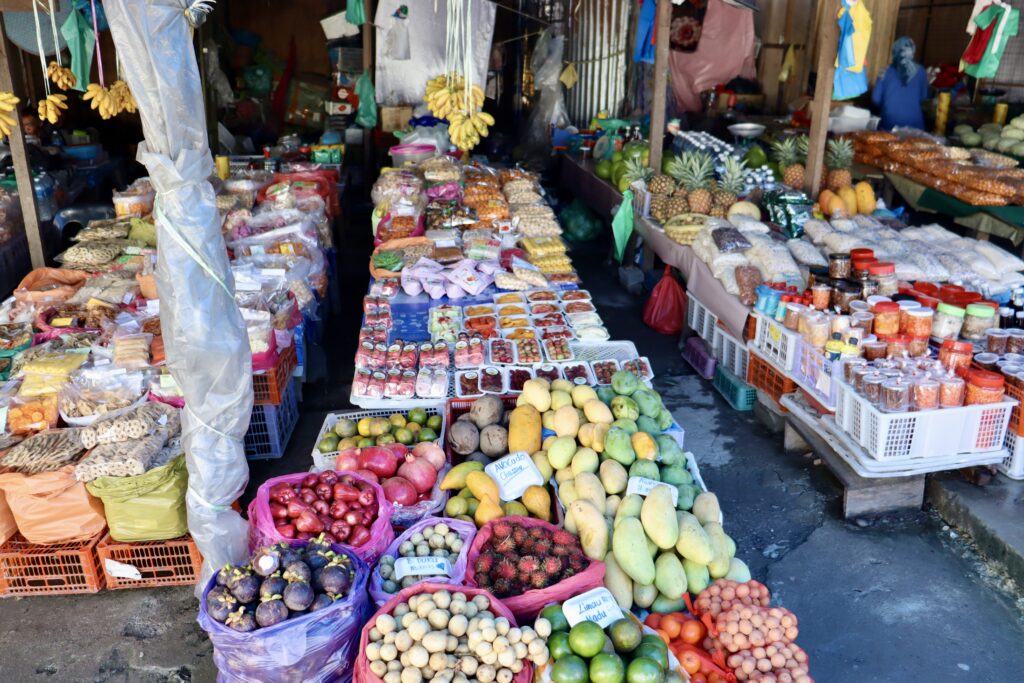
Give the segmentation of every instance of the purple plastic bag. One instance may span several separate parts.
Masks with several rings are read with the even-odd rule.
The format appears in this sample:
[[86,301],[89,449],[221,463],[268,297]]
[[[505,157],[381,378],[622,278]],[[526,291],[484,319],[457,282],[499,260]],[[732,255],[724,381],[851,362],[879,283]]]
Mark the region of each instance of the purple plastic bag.
[[[274,681],[278,683],[328,683],[351,680],[361,629],[372,612],[365,591],[369,573],[369,567],[349,548],[332,545],[334,552],[348,556],[356,573],[349,595],[326,608],[267,627],[246,633],[235,631],[211,618],[206,609],[206,596],[216,584],[216,576],[212,577],[204,592],[197,621],[209,637],[214,647],[213,658],[218,670],[217,683],[242,683],[254,681]],[[305,547],[306,541],[291,542],[292,547]]]
[[[461,585],[467,570],[467,557],[469,549],[477,530],[475,524],[468,522],[448,518],[428,517],[414,524],[394,540],[383,554],[397,557],[399,546],[414,534],[426,527],[444,523],[463,540],[464,545],[452,567],[452,577],[422,577],[421,581],[428,581],[432,583],[445,583],[455,585]],[[383,582],[378,569],[375,565],[370,577],[368,591],[371,599],[379,607],[385,603],[397,594],[388,593],[383,588]]]

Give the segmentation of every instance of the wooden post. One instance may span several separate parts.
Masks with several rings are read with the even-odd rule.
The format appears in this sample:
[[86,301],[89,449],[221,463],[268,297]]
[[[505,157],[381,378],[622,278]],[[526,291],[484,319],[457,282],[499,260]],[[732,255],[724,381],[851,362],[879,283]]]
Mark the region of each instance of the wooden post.
[[659,173],[661,168],[666,117],[666,90],[668,85],[669,37],[672,9],[672,0],[658,0],[656,20],[656,46],[652,109],[651,110],[649,166]]
[[[33,268],[45,267],[45,252],[40,231],[31,171],[27,158],[24,135],[20,126],[19,110],[11,112],[15,122],[9,137],[9,142],[23,217],[24,227],[27,239]],[[25,92],[15,92],[12,60],[17,50],[4,33],[0,45],[0,91],[14,92],[24,101]]]
[[839,33],[837,21],[840,0],[820,0],[820,5],[818,32],[819,38],[818,47],[817,76],[814,99],[811,105],[811,123],[805,185],[806,192],[813,198],[817,197],[820,189],[824,167],[824,158],[828,129],[828,119],[831,106],[836,57],[837,57]]

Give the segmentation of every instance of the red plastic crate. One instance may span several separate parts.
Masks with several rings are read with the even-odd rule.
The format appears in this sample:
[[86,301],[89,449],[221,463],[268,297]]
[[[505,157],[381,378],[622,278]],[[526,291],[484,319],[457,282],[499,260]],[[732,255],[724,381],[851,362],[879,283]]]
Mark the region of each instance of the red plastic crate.
[[777,405],[782,395],[795,392],[797,387],[793,381],[774,365],[759,355],[755,347],[749,346],[750,352],[748,366],[747,383],[766,393]]
[[253,374],[254,405],[279,405],[282,401],[294,371],[297,366],[297,359],[294,345],[291,345],[279,353],[277,362],[274,368],[258,374]]
[[[458,417],[468,412],[478,397],[471,398],[451,398],[447,400],[445,420],[446,430],[451,430],[451,426]],[[458,464],[464,460],[464,456],[453,453],[446,433],[442,437],[444,441],[443,445],[449,462],[453,464]],[[500,396],[506,411],[514,410],[519,394]]]
[[[194,585],[199,579],[202,558],[193,539],[188,535],[171,540],[128,543],[117,542],[107,534],[99,543],[98,551],[100,566],[105,577],[107,588],[114,590],[119,589],[187,585]],[[141,579],[125,578],[113,575],[107,560],[132,566],[142,574]]]
[[0,547],[0,595],[12,596],[95,593],[104,588],[104,576],[100,569],[97,547],[100,539],[106,535],[105,531],[85,541],[43,545],[29,543],[19,533]]

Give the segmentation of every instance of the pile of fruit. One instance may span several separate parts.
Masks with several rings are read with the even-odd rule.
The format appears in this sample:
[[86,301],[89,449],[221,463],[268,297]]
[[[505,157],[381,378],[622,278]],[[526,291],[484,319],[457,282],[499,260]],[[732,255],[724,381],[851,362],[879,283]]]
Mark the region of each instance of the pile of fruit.
[[339,419],[331,430],[324,434],[318,444],[318,450],[322,453],[327,454],[354,448],[365,448],[370,446],[397,443],[408,445],[415,443],[435,441],[440,438],[442,419],[440,415],[428,415],[424,408],[414,408],[404,415],[396,413],[386,417],[364,417],[356,421],[345,418]]
[[371,485],[353,475],[327,470],[318,474],[310,473],[299,483],[278,482],[269,488],[269,507],[276,531],[282,537],[303,540],[319,537],[326,543],[337,543],[359,548],[371,539],[370,529],[378,515],[377,494]]
[[520,595],[527,591],[547,588],[584,571],[590,564],[580,545],[580,539],[565,530],[552,530],[544,525],[530,526],[511,520],[507,521],[499,519],[490,526],[491,536],[481,545],[479,553],[472,562],[473,582],[500,598]]
[[629,188],[630,184],[636,180],[649,178],[650,172],[648,168],[649,158],[649,146],[644,143],[639,143],[634,141],[625,144],[621,150],[613,152],[610,159],[603,159],[597,162],[595,169],[595,175],[602,179],[607,180],[621,192]]
[[324,535],[301,547],[293,547],[283,543],[257,550],[246,564],[234,566],[228,565],[217,572],[214,585],[204,597],[204,607],[211,618],[236,631],[247,632],[271,626],[292,618],[298,618],[329,606],[336,600],[346,597],[352,586],[355,575],[350,557],[333,551]]
[[[656,220],[664,223],[679,215],[691,213],[725,218],[736,209],[745,212],[750,210],[747,202],[740,202],[740,194],[744,192],[745,182],[746,162],[729,155],[724,157],[722,169],[715,181],[715,159],[710,153],[701,151],[687,151],[668,160],[663,167],[664,172],[650,179],[647,186],[651,193],[650,215]],[[738,209],[733,208],[742,203]]]
[[403,444],[348,449],[338,454],[334,464],[336,470],[342,472],[353,472],[381,485],[386,499],[396,506],[407,507],[431,499],[434,487],[441,471],[448,463],[443,449],[431,442],[420,442],[410,450]]
[[[432,526],[427,526],[411,535],[408,540],[401,543],[397,549],[398,557],[433,557],[444,558],[454,565],[465,544],[464,539],[442,522]],[[386,554],[380,558],[377,570],[383,580],[382,589],[388,593],[396,593],[403,588],[406,588],[423,579],[423,575],[410,575],[398,579],[395,568],[396,557]]]

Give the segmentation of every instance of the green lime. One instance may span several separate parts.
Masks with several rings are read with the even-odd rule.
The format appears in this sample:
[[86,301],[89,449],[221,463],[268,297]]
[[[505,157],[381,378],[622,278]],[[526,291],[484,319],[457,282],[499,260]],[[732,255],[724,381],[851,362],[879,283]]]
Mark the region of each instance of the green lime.
[[406,445],[413,444],[414,437],[411,431],[403,427],[396,429],[393,436],[397,442]]
[[626,670],[626,683],[663,683],[664,677],[664,672],[657,662],[647,657],[639,657],[633,659],[629,664]]
[[413,422],[422,425],[427,421],[427,415],[425,409],[421,408],[413,408],[409,413],[407,418],[409,422]]
[[613,163],[620,162],[623,158],[623,151],[617,150],[612,153],[611,159]]
[[458,496],[454,496],[449,498],[445,506],[445,512],[447,517],[457,517],[465,514],[468,510],[468,501],[464,498]]
[[328,432],[318,444],[318,450],[322,453],[329,453],[337,450],[340,439],[337,434]]
[[440,415],[432,415],[427,418],[426,426],[431,429],[436,433],[440,431],[442,423],[442,419]]
[[664,683],[685,683],[681,675],[673,671],[667,671],[665,675]]
[[586,662],[579,657],[571,654],[557,659],[551,669],[551,680],[555,683],[587,683],[589,674]]
[[592,657],[601,652],[606,640],[605,633],[596,622],[584,621],[573,626],[569,633],[569,645],[575,653],[583,657]]
[[595,173],[600,179],[607,179],[611,178],[612,164],[611,160],[603,159],[596,164]]
[[376,445],[381,445],[392,444],[396,442],[396,440],[394,436],[390,434],[383,434],[385,435],[378,436],[376,440]]
[[421,442],[435,441],[438,438],[434,430],[428,427],[423,427],[420,431],[417,439]]
[[572,655],[572,651],[569,645],[567,632],[562,631],[558,631],[552,633],[548,640],[548,648],[552,658],[556,661],[565,657]]
[[638,624],[633,620],[629,618],[624,618],[612,623],[608,628],[608,633],[616,651],[622,653],[630,652],[636,648],[641,642],[642,635],[642,630]]
[[415,422],[410,421],[406,424],[405,428],[411,432],[414,436],[419,434],[422,427],[421,425]]
[[359,439],[357,446],[359,448],[367,448],[375,445],[374,439],[369,437],[363,437]]
[[664,641],[657,635],[648,633],[643,635],[640,642],[642,644],[654,645],[664,652],[667,652],[667,647]]
[[390,415],[388,419],[392,426],[399,428],[404,427],[407,421],[405,417],[400,414],[396,413]]
[[600,653],[591,659],[589,670],[590,681],[593,683],[622,683],[625,676],[625,667],[621,658],[617,655],[609,653]]
[[648,643],[643,643],[632,652],[632,658],[648,658],[658,663],[663,670],[668,668],[667,650],[663,649]]
[[546,606],[540,613],[539,616],[548,620],[551,624],[553,632],[569,630],[569,626],[559,603]]

